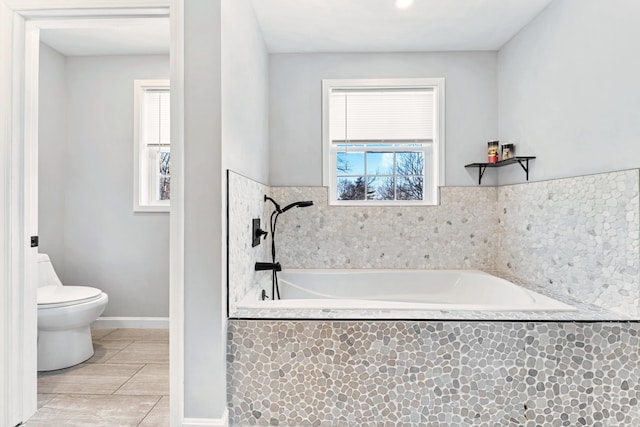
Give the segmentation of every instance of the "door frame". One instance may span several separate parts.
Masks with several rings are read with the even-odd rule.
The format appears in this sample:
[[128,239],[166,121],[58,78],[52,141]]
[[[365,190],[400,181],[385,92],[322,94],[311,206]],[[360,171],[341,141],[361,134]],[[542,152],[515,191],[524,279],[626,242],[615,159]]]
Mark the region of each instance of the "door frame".
[[170,397],[171,426],[181,426],[184,418],[184,154],[184,0],[0,0],[0,94],[0,164],[0,200],[3,206],[0,218],[0,369],[0,425],[13,426],[28,419],[37,410],[37,359],[36,248],[31,248],[30,236],[37,235],[37,167],[39,28],[63,27],[71,19],[119,19],[129,17],[157,16],[163,12],[170,17],[171,35],[170,58],[172,163],[172,198],[170,212]]

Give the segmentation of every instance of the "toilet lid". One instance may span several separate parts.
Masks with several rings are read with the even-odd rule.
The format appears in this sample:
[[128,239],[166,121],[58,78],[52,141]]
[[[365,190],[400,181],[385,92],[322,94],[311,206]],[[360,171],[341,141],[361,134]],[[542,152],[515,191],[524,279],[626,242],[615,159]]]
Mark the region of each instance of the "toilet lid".
[[103,292],[99,289],[82,286],[44,286],[37,289],[37,304],[42,305],[86,302],[86,301],[98,298]]

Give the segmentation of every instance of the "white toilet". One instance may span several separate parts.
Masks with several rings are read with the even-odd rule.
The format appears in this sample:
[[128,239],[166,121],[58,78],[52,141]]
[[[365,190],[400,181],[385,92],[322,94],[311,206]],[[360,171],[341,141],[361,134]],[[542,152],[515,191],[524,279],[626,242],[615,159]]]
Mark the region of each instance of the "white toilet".
[[108,302],[108,295],[97,288],[78,286],[63,286],[55,271],[47,254],[38,254],[38,288],[37,293],[38,315],[38,330],[37,357],[38,371],[50,371],[69,367],[80,363],[92,357],[94,353],[90,328],[90,324],[102,314]]

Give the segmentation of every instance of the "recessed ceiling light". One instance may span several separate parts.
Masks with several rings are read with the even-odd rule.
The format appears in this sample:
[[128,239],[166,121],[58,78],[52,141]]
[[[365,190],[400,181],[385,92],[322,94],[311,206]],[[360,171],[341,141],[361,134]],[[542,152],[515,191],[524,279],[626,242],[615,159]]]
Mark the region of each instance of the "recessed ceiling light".
[[414,2],[414,0],[395,0],[395,4],[397,8],[401,9],[405,9],[410,7]]

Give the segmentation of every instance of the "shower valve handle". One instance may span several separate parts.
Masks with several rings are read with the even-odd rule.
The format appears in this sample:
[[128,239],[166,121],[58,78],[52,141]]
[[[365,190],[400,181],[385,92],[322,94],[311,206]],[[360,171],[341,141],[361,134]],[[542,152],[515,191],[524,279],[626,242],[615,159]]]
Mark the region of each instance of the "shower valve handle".
[[270,270],[278,272],[283,270],[279,262],[274,263],[262,262],[256,262],[255,265],[255,271],[263,271]]

